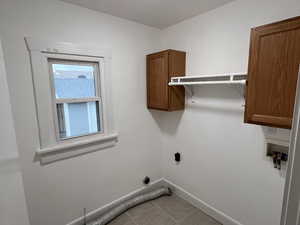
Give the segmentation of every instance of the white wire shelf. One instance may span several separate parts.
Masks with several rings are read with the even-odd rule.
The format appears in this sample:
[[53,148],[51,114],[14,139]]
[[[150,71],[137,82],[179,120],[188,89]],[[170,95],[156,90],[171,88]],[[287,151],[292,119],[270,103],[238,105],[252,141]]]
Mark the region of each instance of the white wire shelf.
[[190,85],[194,85],[215,84],[244,84],[246,83],[247,75],[246,73],[234,73],[230,74],[226,74],[210,75],[190,76],[173,77],[171,78],[171,82],[169,82],[169,86]]

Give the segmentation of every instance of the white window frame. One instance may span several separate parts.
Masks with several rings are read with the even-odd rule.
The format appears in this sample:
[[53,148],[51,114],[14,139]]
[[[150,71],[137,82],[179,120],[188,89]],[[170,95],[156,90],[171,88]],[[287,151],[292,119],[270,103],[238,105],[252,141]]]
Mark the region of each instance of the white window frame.
[[[90,46],[76,45],[72,43],[59,43],[51,41],[39,40],[31,38],[25,38],[26,43],[30,54],[32,69],[34,90],[39,131],[39,138],[40,142],[36,152],[42,164],[44,164],[101,149],[114,146],[118,140],[118,134],[116,131],[113,109],[113,103],[111,79],[111,55],[109,50],[104,49],[100,49],[94,46]],[[77,137],[69,138],[63,140],[59,138],[57,123],[56,104],[53,97],[53,85],[49,67],[49,59],[67,60],[72,61],[93,62],[98,63],[100,80],[97,84],[100,84],[99,93],[101,97],[101,102],[102,120],[102,125],[103,129],[101,133],[96,133]]]

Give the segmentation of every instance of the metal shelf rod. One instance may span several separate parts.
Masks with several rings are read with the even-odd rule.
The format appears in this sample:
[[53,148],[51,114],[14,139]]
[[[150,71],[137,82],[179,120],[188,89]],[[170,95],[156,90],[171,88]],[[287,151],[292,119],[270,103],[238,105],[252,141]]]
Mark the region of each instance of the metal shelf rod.
[[169,86],[173,86],[188,85],[196,85],[213,84],[244,84],[247,82],[244,80],[241,80],[237,81],[211,81],[195,82],[169,82]]

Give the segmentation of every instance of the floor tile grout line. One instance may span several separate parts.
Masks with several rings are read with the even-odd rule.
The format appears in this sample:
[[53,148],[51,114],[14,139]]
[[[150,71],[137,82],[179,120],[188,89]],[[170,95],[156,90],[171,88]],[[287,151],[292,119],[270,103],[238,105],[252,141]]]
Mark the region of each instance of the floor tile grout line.
[[[218,225],[224,225],[220,223],[222,222],[220,222],[213,217],[209,215],[209,214],[205,212],[201,209],[197,207],[190,203],[196,210],[196,211],[191,213],[187,216],[186,217],[186,218],[191,216],[197,213],[198,212],[200,212],[204,214],[211,219],[217,222],[218,223],[220,224]],[[186,200],[182,198],[182,199],[186,201]]]
[[190,213],[191,214],[189,214],[184,218],[181,220],[179,221],[182,222],[187,218],[197,213],[198,212],[200,212],[204,214],[211,219],[212,219],[217,222],[221,225],[224,225],[222,224],[214,218],[213,217],[209,215],[205,212],[199,208],[195,206],[183,198],[179,196],[176,194],[175,194],[177,197],[185,201],[195,208],[195,211]]
[[[191,216],[195,214],[199,211],[203,213],[209,217],[211,218],[213,217],[208,216],[208,215],[198,208],[191,204],[187,201],[179,196],[175,194],[173,194],[177,197],[191,205],[194,209],[195,210],[191,210],[193,211],[181,219],[179,220],[175,219],[172,215],[168,213],[168,211],[159,206],[159,204],[155,202],[153,202],[153,206],[154,205],[167,214],[176,224],[180,224],[181,223],[186,219]],[[214,217],[213,219],[215,220]]]
[[202,212],[200,209],[196,208],[197,209],[193,212],[192,212],[185,217],[182,221],[192,216],[197,213],[199,212],[197,211],[201,211]]
[[[169,213],[154,202],[156,200],[152,200],[148,202],[154,207],[155,210],[155,208],[163,212],[163,214],[164,214],[176,224],[174,225],[179,225],[179,224]],[[137,225],[139,225],[131,215],[127,212],[126,213],[134,224]]]
[[171,220],[177,224],[179,224],[177,220],[174,218],[173,217],[173,216],[168,213],[167,210],[164,209],[157,204],[158,203],[153,202],[153,205],[157,208],[159,209],[167,215]]
[[126,216],[127,215],[134,225],[139,225],[134,219],[128,212],[125,212]]

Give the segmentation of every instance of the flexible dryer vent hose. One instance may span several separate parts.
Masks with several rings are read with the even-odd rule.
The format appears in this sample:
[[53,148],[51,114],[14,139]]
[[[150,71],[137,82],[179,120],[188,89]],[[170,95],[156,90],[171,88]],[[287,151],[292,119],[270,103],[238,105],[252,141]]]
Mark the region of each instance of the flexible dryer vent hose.
[[170,196],[172,193],[171,189],[166,187],[161,187],[150,192],[137,196],[122,203],[104,214],[99,218],[95,221],[91,223],[88,224],[91,225],[105,225],[126,211],[131,208],[147,201],[155,199],[160,197],[166,195]]

